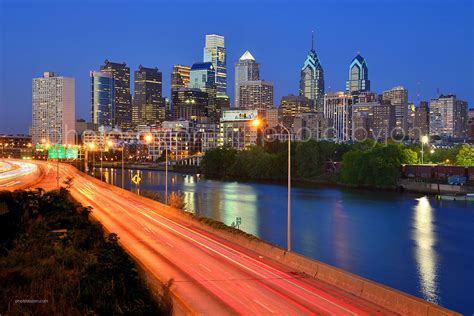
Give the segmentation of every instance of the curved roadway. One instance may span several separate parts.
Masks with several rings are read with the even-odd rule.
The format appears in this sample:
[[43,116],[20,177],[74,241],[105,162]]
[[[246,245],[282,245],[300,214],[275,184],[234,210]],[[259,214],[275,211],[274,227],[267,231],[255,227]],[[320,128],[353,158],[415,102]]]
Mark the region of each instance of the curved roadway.
[[[108,231],[117,233],[121,243],[146,269],[152,276],[162,280],[174,279],[173,292],[175,299],[176,314],[230,315],[234,314],[251,315],[364,315],[391,314],[387,311],[364,300],[356,298],[328,285],[296,273],[289,268],[259,255],[240,246],[184,223],[178,219],[165,215],[168,207],[92,178],[67,165],[61,165],[60,170],[61,179],[70,176],[75,178],[70,194],[82,204],[92,206],[94,217],[99,220]],[[45,176],[37,186],[52,190],[56,185],[56,167],[43,162],[37,162],[44,170]]]

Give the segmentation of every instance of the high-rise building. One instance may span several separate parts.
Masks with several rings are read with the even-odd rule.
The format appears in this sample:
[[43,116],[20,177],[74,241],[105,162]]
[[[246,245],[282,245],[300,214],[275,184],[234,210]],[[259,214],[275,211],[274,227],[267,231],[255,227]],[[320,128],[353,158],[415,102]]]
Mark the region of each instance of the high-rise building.
[[352,96],[343,92],[335,92],[324,95],[324,102],[323,109],[324,117],[330,122],[328,128],[332,129],[335,138],[340,141],[348,141],[351,139],[352,131]]
[[362,141],[368,138],[379,140],[383,140],[390,137],[391,127],[391,123],[393,122],[394,108],[388,104],[382,104],[378,102],[357,103],[352,105],[352,141]]
[[219,125],[218,146],[229,146],[237,150],[241,150],[257,145],[259,136],[259,128],[253,124],[253,121],[258,118],[258,110],[245,109],[235,110],[224,111]]
[[425,101],[421,101],[418,106],[418,107],[415,108],[415,118],[414,122],[413,135],[414,139],[419,139],[423,136],[425,135],[429,135],[429,123],[430,119],[429,110],[429,103]]
[[466,137],[468,116],[468,106],[466,101],[458,100],[455,95],[442,95],[437,98],[431,99],[429,109],[430,107],[430,125],[429,129],[430,135],[435,135],[443,137],[463,138]]
[[213,121],[217,121],[220,115],[220,112],[216,105],[217,104],[216,97],[217,92],[215,78],[216,80],[215,72],[215,68],[211,62],[199,62],[192,65],[190,73],[190,77],[189,88],[198,89],[208,94],[208,103],[206,107],[206,116],[210,117]]
[[314,48],[314,34],[312,40],[312,46],[307,56],[303,66],[301,70],[300,85],[300,95],[306,97],[312,101],[314,107],[320,109],[323,104],[325,87],[324,80],[324,72],[318,56]]
[[361,92],[370,91],[370,81],[368,78],[368,69],[366,61],[359,53],[352,61],[349,67],[349,75],[348,80],[346,83],[346,92],[353,94],[357,94]]
[[287,127],[293,127],[293,122],[295,117],[303,113],[307,113],[312,111],[312,107],[311,100],[303,96],[297,96],[290,94],[282,97],[280,104],[280,108],[282,109],[283,119],[283,124]]
[[260,79],[260,74],[259,65],[251,54],[247,49],[235,65],[235,90],[234,99],[235,97],[234,106],[235,108],[239,108],[239,101],[240,85],[248,81],[256,81]]
[[306,112],[298,115],[294,118],[293,133],[294,131],[296,140],[303,140],[314,139],[318,140],[322,138],[330,137],[330,135],[327,135],[326,132],[328,128],[328,120],[325,119],[322,112]]
[[134,72],[134,92],[132,116],[132,122],[134,126],[141,125],[152,125],[165,120],[165,103],[162,97],[162,73],[156,68],[147,68],[140,65],[138,70]]
[[474,139],[474,108],[470,108],[468,112],[468,120],[467,133],[469,138]]
[[74,78],[58,76],[53,72],[44,72],[43,77],[39,78],[34,78],[32,82],[32,122],[31,133],[33,145],[43,141],[53,144],[59,143],[66,144],[75,144],[75,83]]
[[130,89],[130,68],[124,63],[116,63],[105,60],[103,65],[101,67],[101,72],[111,74],[114,80],[115,115],[114,116],[116,126],[123,129],[130,129],[132,126],[132,101]]
[[204,62],[212,62],[215,70],[215,81],[218,93],[227,94],[227,79],[226,56],[226,50],[223,36],[214,34],[206,35],[205,45],[204,52]]
[[395,114],[393,127],[394,129],[393,135],[397,135],[402,136],[408,135],[408,90],[402,86],[398,86],[383,92],[382,97],[382,103],[389,104],[394,107]]
[[174,116],[174,120],[183,120],[196,121],[204,119],[207,115],[208,97],[208,93],[203,91],[199,89],[187,88],[182,88],[172,92],[173,108]]
[[97,126],[115,127],[115,123],[114,116],[115,112],[114,81],[112,75],[109,73],[94,71],[90,71],[91,95],[91,122]]
[[182,88],[187,88],[189,83],[190,77],[190,66],[182,65],[173,65],[171,76],[171,91],[173,91]]
[[239,94],[239,107],[249,109],[260,109],[269,108],[273,107],[274,97],[273,83],[271,82],[260,80],[255,81],[248,81],[240,85]]

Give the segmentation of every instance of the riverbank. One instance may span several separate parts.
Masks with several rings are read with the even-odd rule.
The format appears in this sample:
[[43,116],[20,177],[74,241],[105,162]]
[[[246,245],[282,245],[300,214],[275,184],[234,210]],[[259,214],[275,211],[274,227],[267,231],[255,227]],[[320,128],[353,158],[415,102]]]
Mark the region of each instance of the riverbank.
[[74,200],[65,189],[46,193],[39,191],[30,191],[0,192],[0,238],[0,313],[15,314],[62,314],[67,315],[104,314],[155,314],[170,315],[172,310],[169,288],[163,287],[161,293],[152,292],[138,274],[136,265],[119,244],[116,234],[105,234],[100,224],[89,219],[90,209],[83,207]]

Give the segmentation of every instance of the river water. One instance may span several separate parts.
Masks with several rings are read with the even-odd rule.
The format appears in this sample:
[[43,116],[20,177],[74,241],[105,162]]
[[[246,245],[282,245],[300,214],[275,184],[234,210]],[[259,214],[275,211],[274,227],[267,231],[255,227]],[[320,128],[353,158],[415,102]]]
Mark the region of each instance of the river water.
[[[467,315],[474,314],[474,295],[472,289],[474,282],[474,202],[438,201],[422,195],[353,190],[320,186],[301,186],[292,188],[292,247],[294,251],[457,311]],[[269,242],[285,248],[287,235],[287,187],[283,184],[275,184],[210,180],[198,175],[187,175],[169,172],[169,191],[181,191],[185,194],[186,210],[221,221],[229,225],[241,216],[241,229]],[[126,188],[135,191],[151,190],[165,192],[165,173],[160,171],[148,171],[126,170]],[[104,169],[104,177],[107,182],[121,187],[121,169]],[[137,172],[142,179],[139,188],[129,180]]]

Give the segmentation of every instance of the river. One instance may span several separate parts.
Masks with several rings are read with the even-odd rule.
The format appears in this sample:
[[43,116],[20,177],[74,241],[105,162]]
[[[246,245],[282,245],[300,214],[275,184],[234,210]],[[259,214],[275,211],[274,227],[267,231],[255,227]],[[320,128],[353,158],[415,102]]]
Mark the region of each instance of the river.
[[[474,314],[474,297],[471,291],[474,284],[474,202],[439,201],[422,195],[344,189],[329,187],[300,185],[292,188],[292,247],[294,251],[457,311],[467,315]],[[186,209],[191,212],[230,224],[236,221],[236,217],[241,217],[241,229],[279,246],[286,248],[287,220],[287,187],[283,184],[275,184],[210,180],[198,175],[188,175],[169,172],[169,191],[182,191],[185,195]],[[160,171],[148,171],[126,170],[126,188],[135,191],[151,190],[165,192],[165,173]],[[107,182],[121,187],[121,169],[104,169],[104,177]],[[142,179],[139,188],[129,180],[137,172]]]

